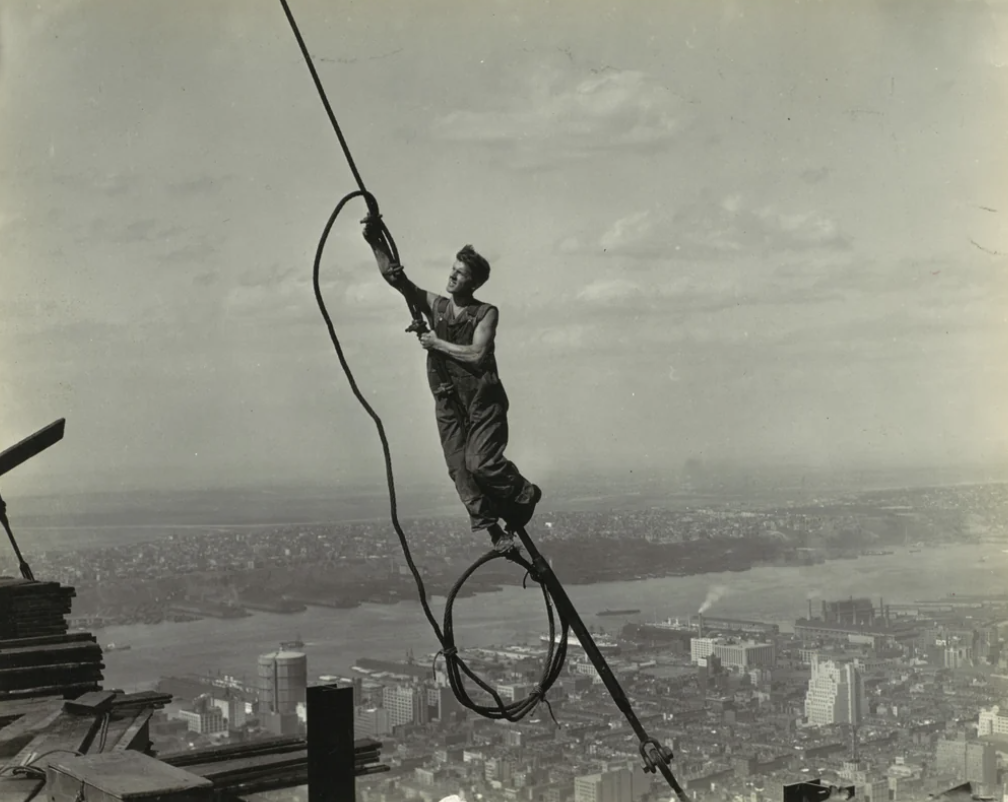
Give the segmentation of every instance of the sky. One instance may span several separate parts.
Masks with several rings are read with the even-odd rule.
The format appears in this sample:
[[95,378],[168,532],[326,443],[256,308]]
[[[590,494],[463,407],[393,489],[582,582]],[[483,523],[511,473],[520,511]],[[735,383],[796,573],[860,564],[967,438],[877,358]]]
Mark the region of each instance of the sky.
[[[290,0],[363,177],[397,241],[407,272],[419,285],[442,292],[456,250],[470,242],[492,262],[491,278],[478,297],[500,307],[497,357],[511,404],[510,458],[545,487],[585,469],[666,476],[693,459],[739,465],[892,466],[1003,464],[1008,460],[1008,95],[1008,11],[1005,3],[959,0],[797,1],[685,0],[425,2]],[[345,383],[313,296],[310,274],[319,235],[336,201],[355,186],[278,1],[6,0],[0,12],[0,426],[5,446],[64,416],[66,440],[2,480],[6,492],[298,484],[353,485],[383,476],[379,440]],[[383,284],[361,235],[359,202],[338,222],[323,257],[323,290],[357,381],[386,424],[399,481],[414,487],[447,483],[422,360],[402,299]]]

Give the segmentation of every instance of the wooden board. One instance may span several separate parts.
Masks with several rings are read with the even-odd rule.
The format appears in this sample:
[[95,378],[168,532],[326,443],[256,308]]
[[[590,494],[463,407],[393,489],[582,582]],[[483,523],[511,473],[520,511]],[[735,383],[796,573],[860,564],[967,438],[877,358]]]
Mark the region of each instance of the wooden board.
[[61,418],[41,429],[0,453],[0,475],[4,474],[58,442],[64,437],[66,418]]
[[160,802],[210,802],[213,792],[212,783],[191,773],[135,751],[127,751],[64,758],[50,763],[47,772],[47,795],[54,799],[73,799],[82,788],[87,802],[124,802],[155,798]]
[[[45,730],[62,714],[62,699],[56,698],[50,698],[37,705],[33,710],[27,711],[15,721],[0,730],[0,759],[13,757],[29,744],[32,739]],[[0,760],[0,766],[4,761]]]

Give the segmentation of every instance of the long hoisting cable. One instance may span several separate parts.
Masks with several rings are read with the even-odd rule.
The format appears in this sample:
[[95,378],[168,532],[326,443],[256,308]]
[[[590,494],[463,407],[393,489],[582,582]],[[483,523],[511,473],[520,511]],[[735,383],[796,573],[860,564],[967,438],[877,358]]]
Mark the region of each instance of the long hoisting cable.
[[349,149],[344,136],[329,102],[313,62],[292,13],[287,0],[280,0],[281,4],[301,51],[325,110],[338,138],[344,154],[355,180],[362,193],[366,193],[367,191]]
[[[377,203],[364,185],[290,9],[287,0],[280,0],[322,101],[359,188],[343,197],[330,215],[318,245],[313,267],[313,287],[316,299],[343,371],[354,395],[376,426],[383,452],[390,503],[391,518],[408,566],[415,582],[423,611],[441,646],[439,654],[444,656],[450,686],[461,704],[480,715],[489,718],[518,721],[538,706],[540,701],[550,704],[544,695],[560,675],[565,660],[568,628],[566,621],[561,620],[561,636],[557,645],[556,620],[548,590],[543,587],[548,616],[550,641],[543,678],[529,698],[506,704],[496,690],[474,673],[460,656],[454,642],[452,611],[454,601],[463,584],[475,570],[493,559],[504,557],[526,569],[529,575],[536,577],[531,564],[519,555],[490,552],[479,559],[455,584],[448,595],[444,617],[444,632],[439,626],[430,608],[422,578],[413,560],[407,539],[399,521],[391,454],[383,423],[359,389],[348,364],[321,292],[320,281],[321,259],[327,239],[338,216],[350,200],[361,197],[365,200],[372,215],[377,215]],[[469,696],[464,686],[463,673],[494,699],[494,706],[476,704]],[[393,239],[386,226],[381,222],[381,229],[394,261],[398,262],[398,253]]]
[[[548,613],[550,642],[544,676],[534,693],[527,698],[510,704],[505,703],[494,688],[473,672],[459,655],[455,645],[452,621],[452,605],[462,585],[475,570],[491,560],[506,556],[492,551],[480,558],[455,584],[448,595],[444,616],[444,632],[439,626],[430,608],[422,578],[413,560],[407,539],[399,521],[390,447],[381,419],[360,391],[345,356],[321,292],[320,281],[321,258],[331,229],[347,202],[364,194],[359,190],[350,193],[340,200],[327,222],[317,249],[313,269],[313,287],[318,305],[327,327],[340,364],[354,395],[376,426],[383,451],[390,502],[391,518],[408,566],[415,582],[423,611],[441,646],[440,654],[444,656],[450,686],[462,705],[484,717],[519,721],[542,701],[549,705],[544,695],[559,676],[566,656],[567,622],[561,619],[561,636],[559,646],[554,646],[556,631],[552,602],[544,586],[543,590]],[[466,675],[495,700],[495,706],[481,705],[473,702],[465,689],[462,674]],[[510,554],[505,557],[518,564],[534,577],[535,571],[532,565],[519,555]]]
[[[390,448],[381,419],[361,393],[349,367],[321,292],[320,281],[321,259],[328,236],[339,214],[350,200],[361,196],[367,203],[371,217],[380,224],[381,238],[395,263],[400,262],[393,238],[380,217],[376,200],[366,189],[331,107],[287,1],[280,1],[359,189],[344,196],[329,217],[318,245],[313,267],[313,286],[317,302],[342,368],[354,395],[375,424],[382,446],[390,503],[391,519],[409,568],[416,584],[422,608],[441,646],[439,654],[444,656],[450,686],[457,699],[467,708],[486,718],[517,722],[543,702],[554,715],[545,695],[559,676],[566,658],[567,641],[570,626],[565,614],[560,613],[561,634],[556,637],[553,599],[544,577],[536,567],[515,550],[505,555],[492,551],[479,558],[456,582],[447,596],[443,633],[430,609],[422,579],[412,557],[405,534],[399,522]],[[458,654],[454,641],[452,609],[455,598],[466,580],[485,563],[503,557],[519,565],[541,586],[548,615],[549,643],[543,677],[529,697],[506,705],[495,689],[475,674]],[[633,713],[628,701],[614,680],[605,684],[641,741],[639,749],[648,772],[660,769],[681,802],[687,802],[687,797],[668,767],[672,753],[648,736]],[[467,695],[462,674],[468,677],[493,698],[496,706],[478,705]],[[584,627],[565,593],[559,586],[559,597],[570,613]],[[423,322],[414,302],[409,302],[415,325]],[[544,562],[528,541],[526,545],[537,562]],[[648,747],[655,749],[657,760],[648,755]],[[612,674],[601,657],[606,675]],[[521,529],[522,540],[529,538]]]

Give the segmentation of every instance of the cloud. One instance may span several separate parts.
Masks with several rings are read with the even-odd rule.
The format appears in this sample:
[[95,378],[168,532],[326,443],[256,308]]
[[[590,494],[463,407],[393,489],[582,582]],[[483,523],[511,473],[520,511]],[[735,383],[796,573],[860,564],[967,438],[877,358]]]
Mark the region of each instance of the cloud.
[[265,264],[254,264],[227,281],[228,287],[224,293],[223,308],[227,316],[257,319],[290,316],[312,297],[311,279],[293,267],[277,263]]
[[803,243],[810,245],[826,245],[846,241],[840,234],[834,221],[814,211],[790,212],[781,212],[773,206],[765,206],[753,212],[758,219],[763,222],[767,229],[791,239],[791,247]]
[[579,291],[577,295],[578,300],[586,301],[590,303],[610,303],[614,301],[621,301],[639,296],[642,292],[642,288],[633,282],[623,279],[603,279],[592,282]]
[[[109,198],[116,198],[142,187],[145,179],[145,175],[129,171],[91,171],[85,169],[75,172],[60,171],[51,175],[51,181],[65,189],[70,189],[90,198],[94,198],[96,194]],[[32,165],[25,165],[17,174],[28,176],[32,169]]]
[[815,210],[786,207],[771,203],[751,204],[740,194],[730,194],[718,200],[707,198],[673,209],[655,209],[638,211],[619,217],[599,235],[588,229],[565,238],[557,244],[561,254],[607,255],[647,261],[678,259],[720,260],[737,257],[756,258],[776,257],[813,251],[832,252],[849,250],[851,242],[833,219]]
[[253,263],[247,267],[235,277],[234,282],[238,287],[247,288],[272,287],[291,282],[296,282],[304,279],[304,271],[291,265],[284,265],[278,262],[268,264],[264,263]]
[[808,169],[802,172],[800,177],[805,182],[809,184],[817,184],[828,178],[831,172],[829,168],[825,167],[821,167],[816,169]]
[[131,251],[157,263],[184,263],[194,261],[204,261],[218,250],[222,243],[220,237],[208,232],[173,224],[165,225],[160,218],[140,218],[127,223],[115,216],[104,215],[95,217],[72,231],[71,224],[64,224],[64,230],[72,233],[75,243],[83,248],[99,243],[110,246],[144,246]]
[[[299,267],[273,263],[253,266],[232,279],[225,280],[230,286],[225,295],[225,308],[230,315],[253,318],[260,314],[276,317],[301,317],[307,309],[316,307],[312,276]],[[333,270],[320,279],[320,287],[329,312],[335,318],[366,314],[376,311],[389,312],[401,311],[406,321],[407,310],[401,296],[387,285],[372,266],[372,270],[358,268],[356,273],[346,268]]]
[[8,54],[3,51],[30,44],[30,39],[48,34],[52,25],[60,22],[72,12],[76,12],[82,4],[79,0],[50,0],[45,3],[10,3],[0,16],[0,23],[3,23],[5,38],[0,40],[4,50],[0,50],[0,57]]
[[782,208],[776,203],[749,203],[740,193],[723,198],[719,203],[702,202],[677,210],[668,224],[678,240],[674,249],[682,256],[735,253],[750,256],[777,256],[813,250],[835,251],[848,249],[852,241],[841,231],[835,221],[817,210],[788,207]]
[[590,326],[579,324],[545,327],[536,333],[538,343],[549,348],[561,350],[571,350],[586,347],[589,343]]
[[602,236],[599,243],[604,251],[631,248],[650,236],[653,228],[649,213],[645,211],[634,214],[619,220],[608,230]]
[[407,308],[403,299],[400,294],[391,288],[378,274],[354,281],[340,285],[343,289],[343,302],[352,309],[361,311],[384,310],[401,310],[406,316]]
[[177,247],[172,248],[158,257],[159,261],[163,263],[177,263],[204,262],[217,251],[217,246],[210,236],[199,236],[193,241],[185,242]]
[[656,223],[656,215],[650,211],[645,210],[631,213],[619,218],[603,230],[601,235],[587,231],[565,238],[559,245],[560,252],[566,254],[584,254],[622,256],[645,259],[656,258],[662,255],[668,243]]
[[164,188],[171,194],[183,197],[195,197],[209,194],[220,189],[232,180],[234,176],[226,175],[213,176],[201,176],[187,180],[182,180],[167,184]]
[[139,219],[118,228],[111,222],[102,218],[97,218],[92,223],[91,235],[123,244],[166,242],[187,232],[180,225],[162,225],[162,220],[155,218]]
[[476,110],[454,110],[435,121],[432,134],[441,139],[511,147],[540,147],[545,143],[561,145],[567,156],[581,156],[593,151],[640,146],[654,146],[671,140],[685,124],[684,103],[671,91],[642,72],[607,68],[578,76],[572,75],[570,68],[563,70],[540,66],[524,91],[501,106]]
[[924,307],[943,308],[958,312],[970,301],[986,301],[994,305],[1003,305],[1008,288],[1003,279],[1003,270],[1008,267],[1008,258],[1003,258],[992,265],[983,253],[958,253],[936,253],[926,260],[918,259],[883,260],[862,258],[815,269],[810,265],[795,265],[777,270],[781,279],[788,282],[803,281],[812,289],[844,295],[854,293],[874,297],[893,295],[903,304],[911,303]]

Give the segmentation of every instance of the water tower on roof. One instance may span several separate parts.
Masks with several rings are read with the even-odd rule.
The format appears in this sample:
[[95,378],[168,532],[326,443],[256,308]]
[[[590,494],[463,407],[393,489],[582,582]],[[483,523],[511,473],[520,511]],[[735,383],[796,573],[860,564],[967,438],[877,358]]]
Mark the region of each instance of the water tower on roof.
[[306,703],[307,675],[307,658],[303,652],[283,649],[262,655],[258,659],[258,687],[261,703],[265,709],[275,713],[295,713],[298,703]]

